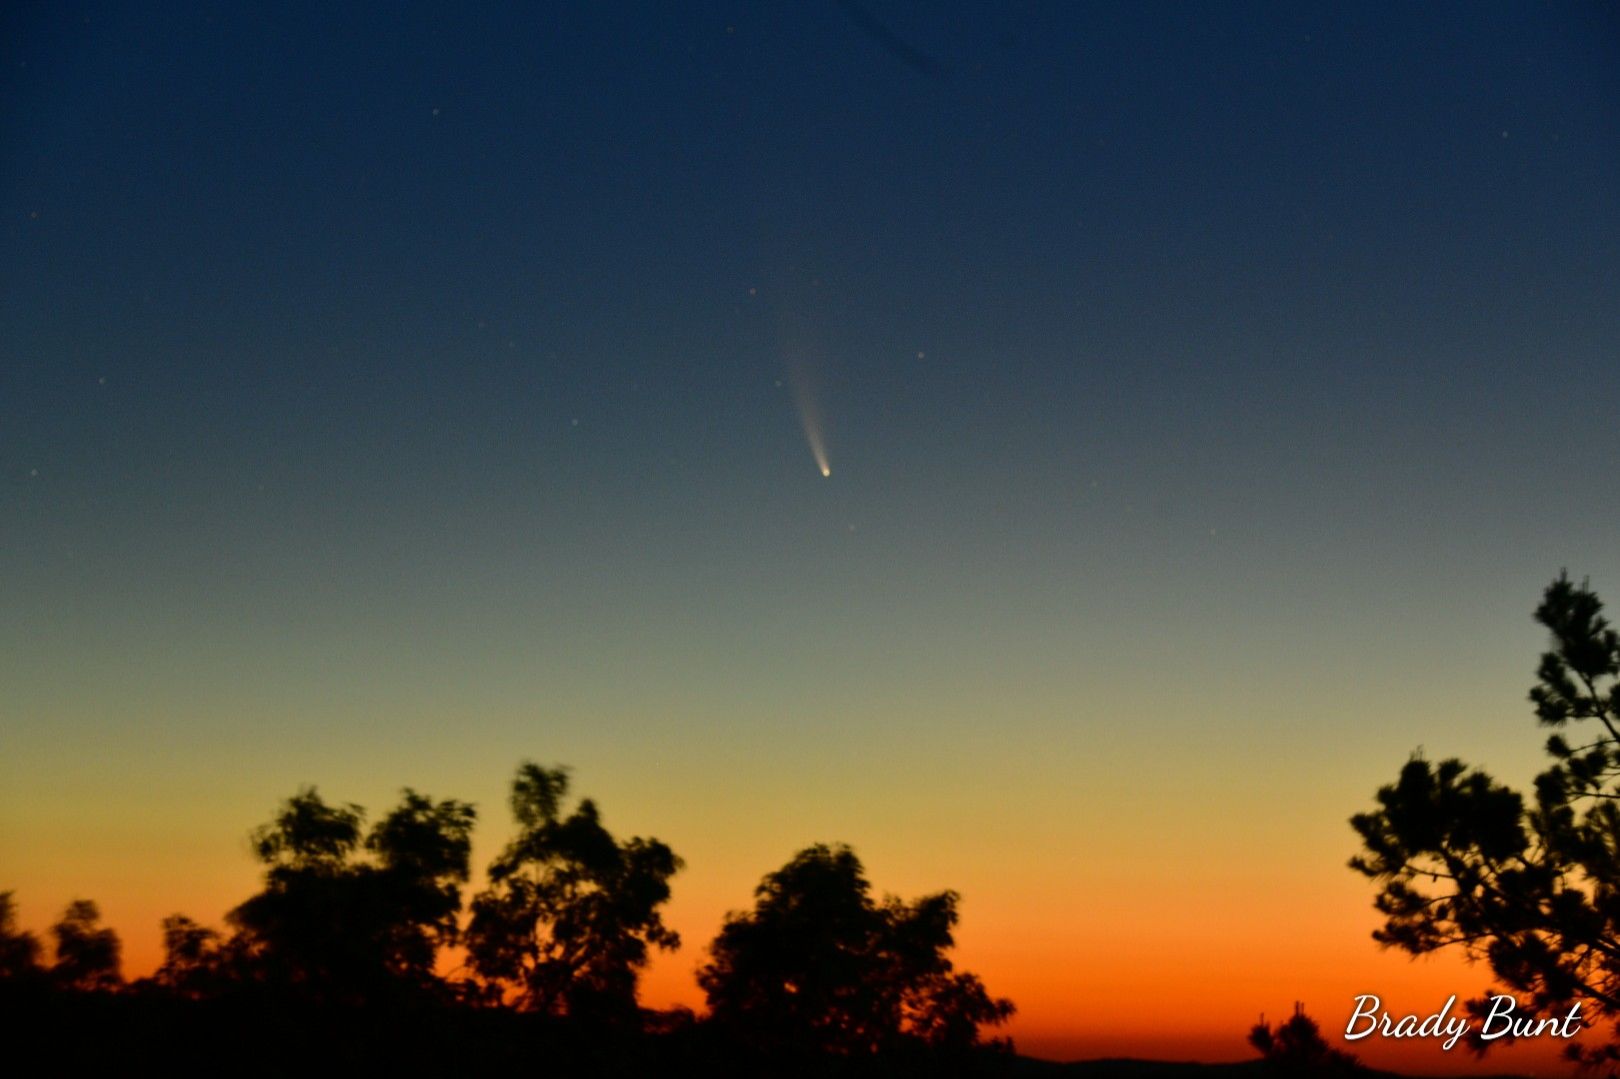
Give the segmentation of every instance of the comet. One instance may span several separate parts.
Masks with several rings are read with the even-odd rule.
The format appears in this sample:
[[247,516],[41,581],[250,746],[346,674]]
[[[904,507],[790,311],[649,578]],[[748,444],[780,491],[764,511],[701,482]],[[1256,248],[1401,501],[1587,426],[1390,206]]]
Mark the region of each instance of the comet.
[[824,436],[824,430],[814,385],[805,363],[792,363],[789,373],[789,379],[801,425],[810,451],[823,478],[831,477],[831,469]]

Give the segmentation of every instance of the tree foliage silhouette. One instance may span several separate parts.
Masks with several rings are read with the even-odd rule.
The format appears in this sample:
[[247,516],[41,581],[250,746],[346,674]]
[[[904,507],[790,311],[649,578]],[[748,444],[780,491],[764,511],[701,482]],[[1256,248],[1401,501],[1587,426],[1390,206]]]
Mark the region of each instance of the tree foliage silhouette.
[[1249,1034],[1249,1043],[1260,1052],[1268,1073],[1285,1076],[1317,1076],[1352,1075],[1362,1069],[1353,1055],[1331,1047],[1322,1037],[1318,1024],[1304,1013],[1302,1004],[1295,1002],[1293,1017],[1273,1028],[1266,1023],[1263,1016]]
[[88,900],[75,900],[68,905],[62,917],[50,930],[55,942],[55,961],[50,972],[52,979],[62,988],[80,991],[103,991],[117,989],[122,983],[120,968],[121,944],[114,930],[99,925],[100,915],[95,903]]
[[[276,817],[253,834],[254,851],[267,867],[265,888],[227,915],[237,932],[231,947],[255,977],[322,999],[355,1003],[423,992],[439,985],[432,971],[439,949],[456,943],[462,886],[468,880],[473,806],[453,800],[437,801],[407,788],[399,805],[362,837],[364,811],[357,805],[328,805],[312,787],[286,800]],[[171,975],[182,982],[195,977],[212,944],[194,926],[170,920]]]
[[639,972],[648,963],[651,947],[674,950],[680,937],[664,925],[659,909],[670,896],[669,878],[683,865],[670,848],[655,839],[633,838],[620,843],[602,826],[595,802],[584,798],[569,816],[562,815],[569,784],[566,770],[524,762],[514,778],[509,804],[520,830],[488,868],[489,887],[474,898],[466,938],[469,961],[496,999],[510,995],[520,1007],[550,1014],[604,1020],[628,1019],[637,1013],[636,994]]
[[[1417,756],[1404,766],[1396,782],[1377,791],[1378,808],[1350,820],[1365,848],[1349,864],[1381,885],[1375,904],[1386,920],[1374,935],[1380,943],[1419,955],[1453,945],[1486,964],[1526,1009],[1547,1017],[1567,1015],[1573,1002],[1582,1002],[1586,1019],[1620,1016],[1620,703],[1620,638],[1602,615],[1602,602],[1588,587],[1561,574],[1546,590],[1534,617],[1552,637],[1529,695],[1539,724],[1556,729],[1545,745],[1552,764],[1536,778],[1533,802],[1456,758],[1434,764]],[[1612,1043],[1571,1050],[1571,1054],[1613,1073],[1620,1067],[1620,1048]]]
[[16,914],[12,891],[0,892],[0,980],[22,981],[36,978],[43,972],[40,963],[41,948],[38,939],[31,933],[19,929],[16,924]]
[[[797,1072],[796,1057],[840,1073],[905,1073],[908,1061],[938,1074],[939,1051],[981,1048],[980,1030],[1004,1023],[1014,1008],[950,962],[959,897],[949,890],[908,902],[892,896],[875,901],[858,860],[846,846],[808,848],[758,886],[754,910],[730,915],[700,976],[714,1014],[701,1022],[684,1009],[659,1014],[638,1008],[637,983],[655,948],[673,950],[681,942],[661,916],[681,860],[656,838],[615,839],[590,798],[570,804],[568,772],[525,762],[513,778],[510,801],[518,831],[489,866],[487,887],[472,899],[466,929],[460,929],[474,807],[405,790],[397,807],[369,828],[361,806],[326,802],[313,787],[302,788],[251,834],[251,849],[264,867],[263,888],[228,913],[226,934],[177,913],[163,920],[163,961],[153,976],[114,996],[99,992],[120,986],[118,940],[90,901],[75,901],[54,928],[56,965],[41,973],[38,940],[17,928],[11,893],[0,893],[0,972],[6,1006],[67,1031],[82,1020],[110,1023],[181,1061],[213,1068],[224,1048],[262,1041],[265,1071],[306,1070],[309,1059],[363,1060],[385,1071],[455,1071],[468,1044],[476,1043],[489,1067],[531,1061],[538,1050],[570,1074],[642,1074],[675,1067],[724,1074],[770,1060]],[[461,944],[473,979],[448,982],[436,972],[447,951]],[[75,1041],[77,1070],[107,1070],[116,1057]]]
[[152,978],[156,984],[178,995],[197,998],[216,995],[226,988],[233,971],[230,966],[231,950],[217,931],[204,927],[185,915],[173,913],[162,921],[164,959]]
[[964,1049],[978,1044],[980,1027],[1000,1024],[1015,1011],[1010,1000],[990,997],[976,975],[955,971],[945,953],[952,947],[958,895],[948,890],[907,903],[893,896],[875,903],[858,857],[846,846],[815,845],[798,853],[786,866],[766,876],[757,889],[754,910],[730,915],[711,947],[711,960],[698,974],[715,1021],[763,1048],[796,1053],[866,1054],[915,1045]]

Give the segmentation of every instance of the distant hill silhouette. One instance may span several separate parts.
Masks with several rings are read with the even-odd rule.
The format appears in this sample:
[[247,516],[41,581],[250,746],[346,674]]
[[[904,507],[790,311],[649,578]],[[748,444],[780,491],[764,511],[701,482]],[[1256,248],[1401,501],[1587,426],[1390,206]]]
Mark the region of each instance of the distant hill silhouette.
[[[1271,1074],[1262,1060],[1224,1063],[1177,1062],[1130,1058],[1109,1058],[1085,1061],[1055,1062],[1026,1057],[1018,1057],[1008,1062],[1008,1069],[1001,1073],[1014,1079],[1049,1077],[1053,1079],[1253,1079]],[[1368,1079],[1400,1079],[1403,1073],[1366,1069],[1357,1074]],[[1473,1079],[1528,1079],[1523,1076],[1503,1074]]]
[[1011,1076],[1027,1076],[1037,1079],[1042,1076],[1085,1079],[1219,1079],[1230,1076],[1236,1079],[1263,1075],[1262,1062],[1257,1060],[1234,1063],[1206,1063],[1160,1061],[1129,1058],[1113,1058],[1063,1063],[1018,1056],[1007,1073]]

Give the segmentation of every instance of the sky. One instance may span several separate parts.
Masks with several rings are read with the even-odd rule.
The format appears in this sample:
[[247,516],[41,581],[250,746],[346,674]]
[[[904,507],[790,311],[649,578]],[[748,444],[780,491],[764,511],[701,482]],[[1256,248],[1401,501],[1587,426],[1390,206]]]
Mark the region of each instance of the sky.
[[[567,764],[619,835],[657,835],[685,859],[668,915],[687,943],[644,978],[648,1003],[702,1005],[692,973],[727,910],[747,907],[757,880],[814,841],[852,843],[878,891],[962,893],[958,961],[1020,1006],[1010,1033],[1033,1055],[1243,1059],[1248,1026],[1300,1002],[1332,1032],[1366,991],[1420,1014],[1487,986],[1487,970],[1379,951],[1371,883],[1345,867],[1357,844],[1348,822],[1413,752],[1466,758],[1519,785],[1541,768],[1541,740],[1525,698],[1544,639],[1529,615],[1560,568],[1619,597],[1620,21],[1613,4],[980,4],[830,1],[795,4],[430,5],[13,4],[0,17],[0,872],[33,929],[87,895],[124,936],[128,974],[156,966],[160,918],[177,909],[214,924],[257,885],[246,834],[303,784],[383,813],[403,786],[478,803],[480,862],[510,834],[503,793],[520,760]],[[1546,1067],[1542,1045],[1487,1060],[1372,1039],[1352,1047],[1368,1061],[1423,1072]]]

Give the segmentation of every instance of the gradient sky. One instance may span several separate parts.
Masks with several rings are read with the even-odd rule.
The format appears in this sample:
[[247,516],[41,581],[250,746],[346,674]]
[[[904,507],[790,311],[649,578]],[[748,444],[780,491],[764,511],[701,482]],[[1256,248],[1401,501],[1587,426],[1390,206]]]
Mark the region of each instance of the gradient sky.
[[[688,945],[649,972],[647,1001],[700,1003],[691,973],[723,915],[802,845],[851,842],[880,891],[963,893],[959,959],[1020,1005],[1019,1048],[1039,1055],[1243,1058],[1248,1025],[1299,1000],[1332,1031],[1364,991],[1419,1012],[1487,985],[1487,971],[1379,952],[1370,884],[1344,866],[1357,847],[1347,822],[1419,745],[1525,782],[1542,763],[1526,695],[1542,638],[1529,613],[1561,566],[1620,598],[1620,19],[1613,4],[1191,5],[828,3],[549,5],[522,14],[449,5],[7,4],[0,35],[0,871],[36,930],[85,895],[124,933],[130,974],[156,965],[159,918],[177,908],[214,922],[256,885],[245,833],[302,783],[382,812],[403,785],[479,803],[481,860],[508,835],[503,789],[519,759],[566,763],[620,834],[657,834],[686,859],[669,913]],[[1428,1072],[1472,1067],[1460,1054],[1359,1042],[1364,1059]],[[821,477],[800,426],[796,385],[819,412],[833,475]],[[1535,1048],[1482,1066],[1538,1066]]]

